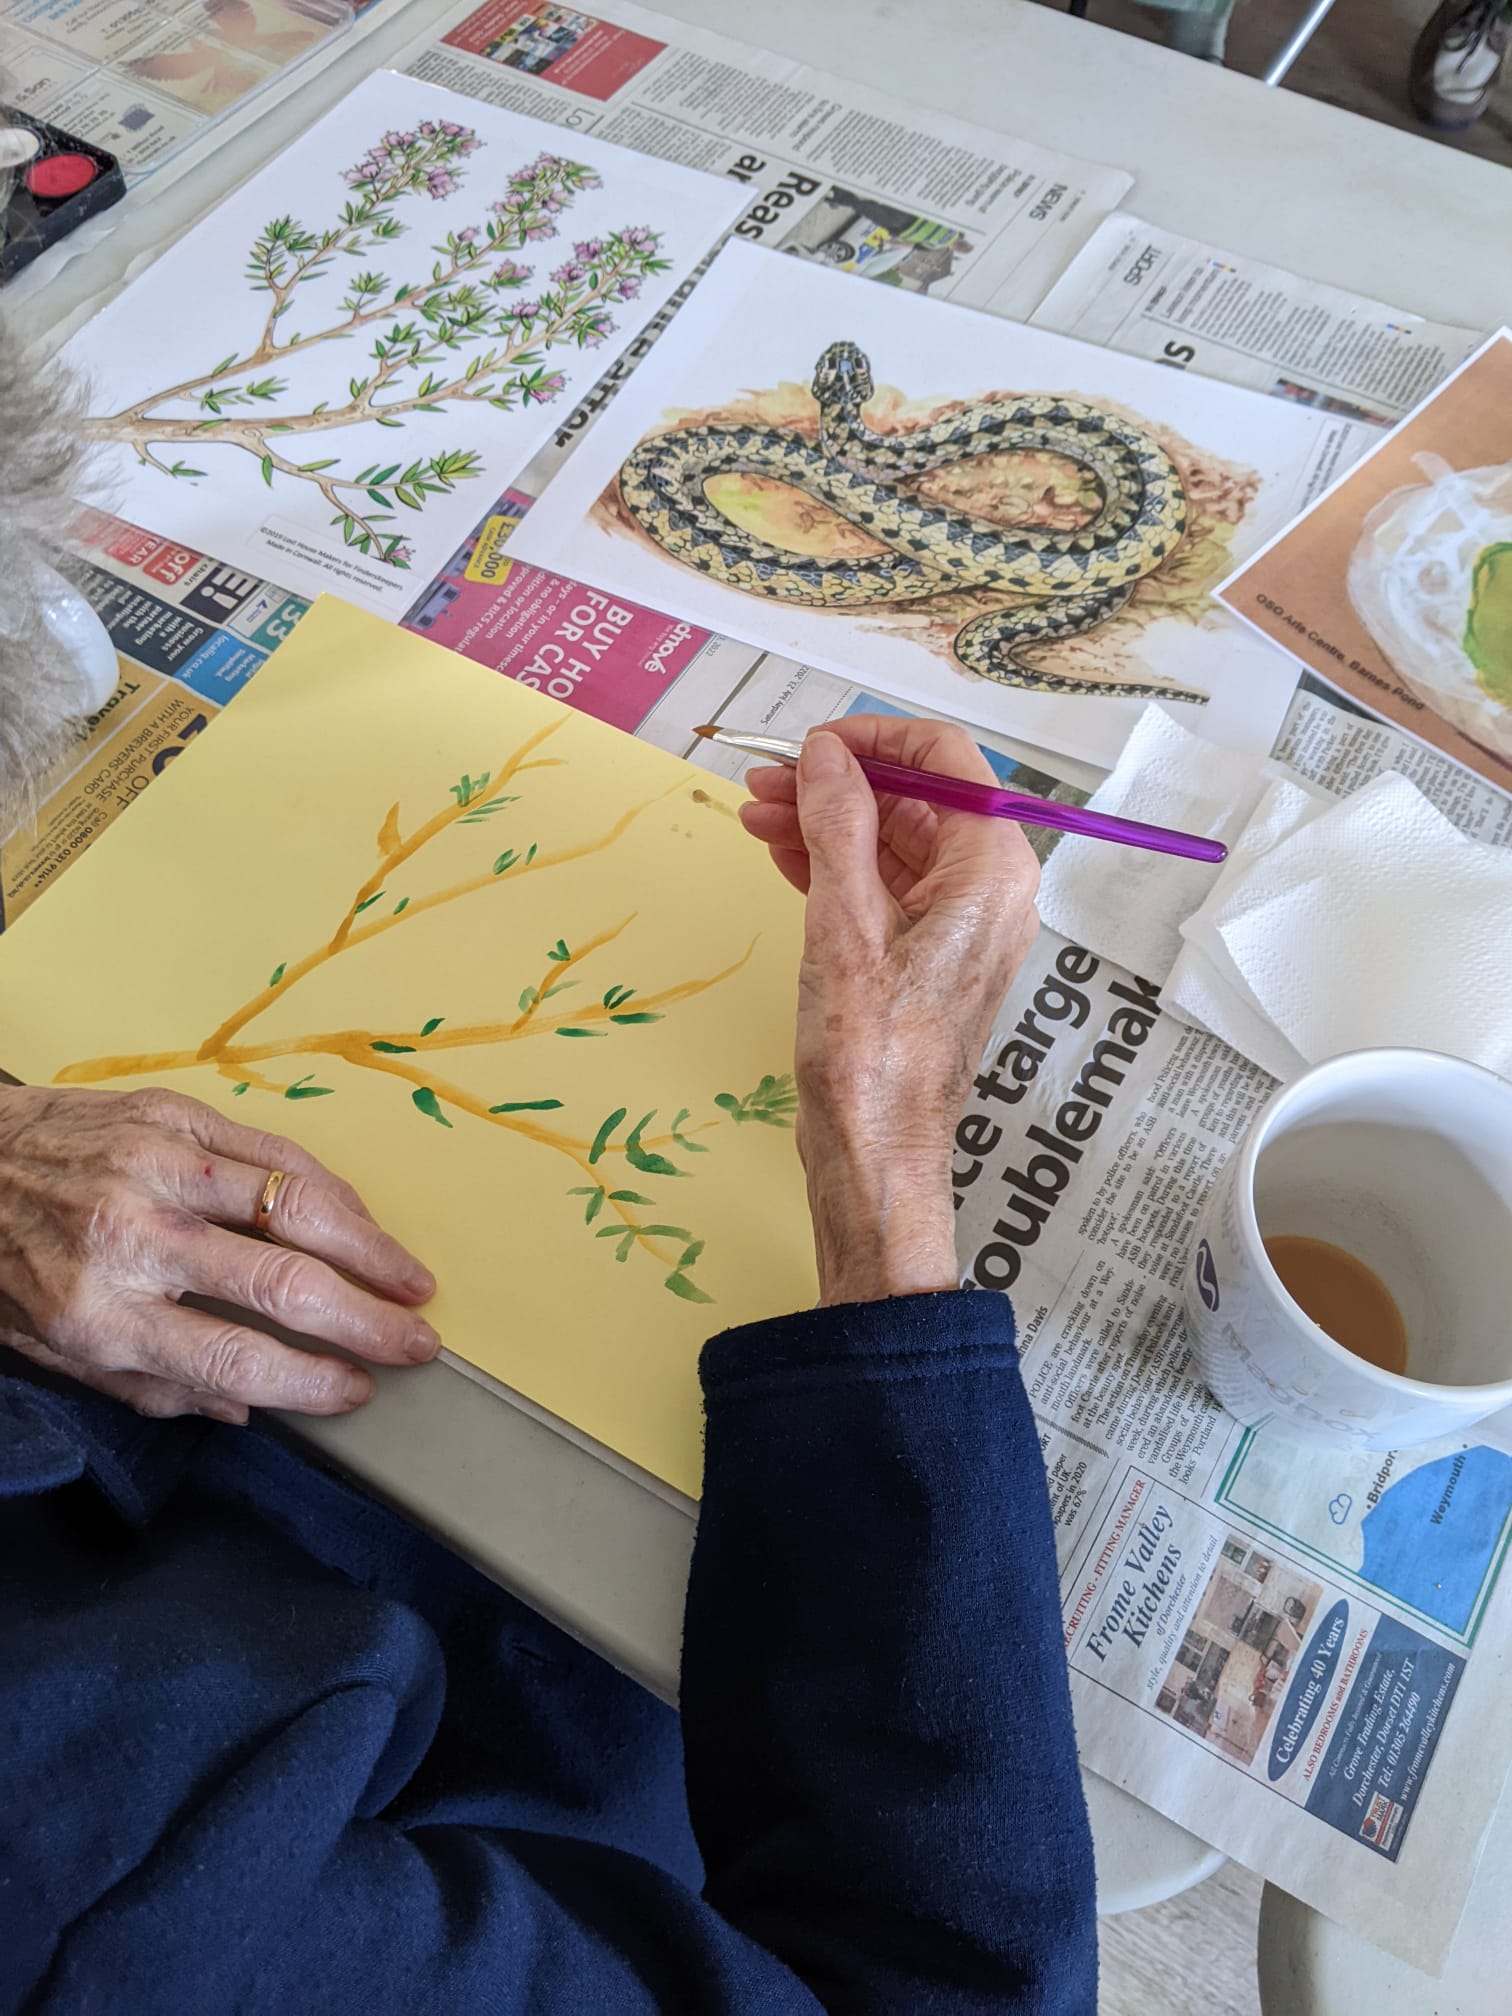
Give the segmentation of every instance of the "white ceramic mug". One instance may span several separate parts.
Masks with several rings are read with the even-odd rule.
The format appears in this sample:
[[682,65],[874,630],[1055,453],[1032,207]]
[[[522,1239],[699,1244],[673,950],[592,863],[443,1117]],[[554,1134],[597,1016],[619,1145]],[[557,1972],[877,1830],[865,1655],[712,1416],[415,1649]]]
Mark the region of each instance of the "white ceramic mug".
[[[1248,1426],[1274,1425],[1295,1438],[1376,1449],[1402,1447],[1459,1433],[1512,1405],[1512,1085],[1475,1065],[1424,1050],[1383,1049],[1345,1054],[1315,1067],[1275,1093],[1222,1174],[1200,1217],[1186,1276],[1186,1315],[1203,1379],[1225,1409]],[[1337,1344],[1290,1298],[1265,1253],[1263,1238],[1298,1234],[1338,1245],[1373,1270],[1396,1300],[1408,1337],[1406,1371],[1399,1375],[1376,1367]]]

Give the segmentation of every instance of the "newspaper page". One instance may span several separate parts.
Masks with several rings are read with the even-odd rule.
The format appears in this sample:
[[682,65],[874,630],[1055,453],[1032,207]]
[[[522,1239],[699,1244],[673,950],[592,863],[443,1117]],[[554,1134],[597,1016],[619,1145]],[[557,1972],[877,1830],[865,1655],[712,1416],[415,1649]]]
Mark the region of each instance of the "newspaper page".
[[1106,217],[1029,318],[1032,324],[1180,369],[1191,370],[1357,420],[1386,424],[1397,421],[1467,357],[1482,339],[1481,333],[1437,322],[1153,226],[1127,213]]
[[[1181,1306],[1193,1222],[1213,1182],[1274,1086],[1265,1073],[1214,1038],[1163,1014],[1157,987],[1045,931],[1004,1006],[956,1139],[954,1175],[963,1281],[1012,1295],[1050,1483],[1061,1574],[1065,1639],[1084,1762],[1286,1889],[1417,1967],[1440,1966],[1466,1896],[1512,1746],[1512,1703],[1506,1685],[1512,1594],[1502,1570],[1512,1535],[1512,1456],[1458,1440],[1374,1455],[1305,1447],[1234,1423],[1205,1392],[1189,1352]],[[1347,792],[1384,768],[1400,768],[1468,833],[1512,845],[1512,802],[1443,758],[1311,689],[1298,693],[1275,753],[1321,788]]]
[[413,45],[394,65],[430,82],[624,145],[737,179],[749,187],[751,204],[733,229],[747,239],[903,288],[1022,319],[1131,185],[1133,176],[989,131],[647,10],[627,0],[608,0],[594,15],[532,0],[483,0]]

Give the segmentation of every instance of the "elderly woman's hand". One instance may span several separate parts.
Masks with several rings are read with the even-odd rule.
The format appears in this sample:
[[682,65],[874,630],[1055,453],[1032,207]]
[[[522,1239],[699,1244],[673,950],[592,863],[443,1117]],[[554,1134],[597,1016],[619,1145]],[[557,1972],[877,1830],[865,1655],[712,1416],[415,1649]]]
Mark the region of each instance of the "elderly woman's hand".
[[965,731],[935,723],[860,714],[810,733],[798,767],[754,771],[747,781],[756,801],[741,808],[744,826],[769,846],[777,866],[807,898],[805,947],[800,977],[796,1061],[800,1097],[799,1144],[807,1173],[822,1297],[833,1304],[950,1287],[958,1281],[949,1172],[953,1135],[996,1010],[1035,937],[1038,864],[1020,830],[1011,823],[873,794],[853,756],[865,755],[994,784],[991,770]]
[[[163,1090],[117,1093],[0,1086],[0,1339],[40,1365],[62,1371],[150,1415],[198,1414],[241,1423],[252,1405],[330,1415],[360,1405],[372,1391],[368,1373],[339,1359],[290,1347],[235,1320],[181,1306],[189,1294],[271,1318],[291,1331],[383,1364],[416,1363],[433,1357],[439,1339],[412,1310],[435,1291],[431,1274],[373,1222],[357,1194],[293,1142],[231,1122],[199,1101]],[[276,1244],[248,1237],[271,1171],[287,1172],[268,1221]]]

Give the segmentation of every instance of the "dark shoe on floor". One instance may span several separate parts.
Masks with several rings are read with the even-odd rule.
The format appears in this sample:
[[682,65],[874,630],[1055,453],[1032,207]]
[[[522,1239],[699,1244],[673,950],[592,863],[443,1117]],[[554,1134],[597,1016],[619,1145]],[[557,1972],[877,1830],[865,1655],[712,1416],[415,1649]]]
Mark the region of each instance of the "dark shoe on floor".
[[1413,109],[1424,122],[1441,129],[1460,130],[1472,124],[1483,114],[1501,75],[1512,36],[1512,0],[1444,0],[1417,40],[1410,65],[1408,95]]

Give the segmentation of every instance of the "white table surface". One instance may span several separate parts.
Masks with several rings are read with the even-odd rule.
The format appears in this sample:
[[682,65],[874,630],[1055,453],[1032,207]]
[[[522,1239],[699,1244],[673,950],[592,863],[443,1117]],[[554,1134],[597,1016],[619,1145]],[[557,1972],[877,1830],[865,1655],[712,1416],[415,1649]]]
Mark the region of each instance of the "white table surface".
[[1512,1805],[1504,1800],[1490,1830],[1471,1894],[1441,1979],[1433,1979],[1349,1934],[1271,1884],[1264,1890],[1259,1924],[1258,1971],[1262,2016],[1479,2016],[1505,2016],[1512,2003]]
[[[757,11],[737,0],[660,0],[664,13],[774,49],[928,106],[1136,173],[1127,206],[1152,221],[1439,318],[1490,328],[1510,313],[1504,263],[1487,250],[1512,243],[1512,175],[1491,164],[1018,0],[769,0]],[[356,1417],[298,1427],[310,1442],[516,1592],[665,1698],[675,1695],[683,1593],[693,1533],[692,1509],[642,1488],[444,1364],[381,1378],[375,1400]],[[38,287],[10,293],[23,330],[55,339],[363,76],[456,5],[456,0],[413,0],[172,188],[128,212],[105,244]],[[1104,1911],[1152,1902],[1207,1875],[1223,1858],[1111,1785],[1088,1778]]]

